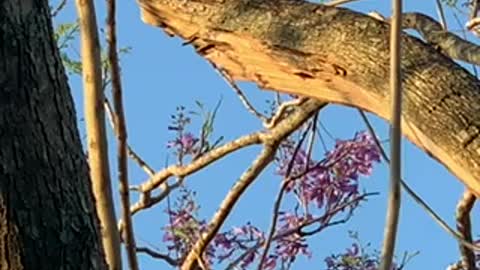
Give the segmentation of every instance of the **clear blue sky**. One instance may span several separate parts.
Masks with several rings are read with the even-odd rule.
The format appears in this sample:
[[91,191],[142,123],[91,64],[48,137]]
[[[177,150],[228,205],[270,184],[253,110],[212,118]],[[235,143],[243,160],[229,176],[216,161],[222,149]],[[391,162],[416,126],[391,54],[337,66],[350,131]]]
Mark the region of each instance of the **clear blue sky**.
[[[164,167],[168,153],[165,144],[173,135],[167,129],[170,114],[174,112],[177,105],[194,106],[194,100],[200,100],[212,108],[221,96],[223,101],[217,121],[216,135],[223,135],[227,141],[260,128],[260,123],[243,109],[236,95],[208,64],[189,47],[181,46],[182,41],[177,38],[170,38],[158,29],[145,24],[141,21],[138,7],[135,1],[118,1],[118,36],[120,45],[133,47],[132,53],[122,58],[123,85],[129,137],[129,144],[157,170]],[[293,269],[324,269],[323,257],[342,251],[352,243],[347,234],[348,229],[358,231],[363,242],[370,242],[374,248],[380,248],[383,232],[388,176],[388,167],[383,163],[376,167],[372,176],[361,180],[363,188],[369,191],[377,191],[382,194],[372,198],[359,209],[348,224],[331,228],[314,237],[310,241],[314,256],[311,260],[300,259]],[[406,269],[442,269],[458,259],[457,242],[444,231],[418,206],[404,194],[396,253],[400,256],[403,251],[422,252],[410,262]],[[403,172],[404,178],[433,208],[453,226],[456,202],[463,192],[463,186],[442,166],[406,141],[404,145]],[[240,174],[258,152],[259,147],[252,147],[225,159],[187,180],[188,186],[197,191],[197,196],[202,206],[201,212],[208,221],[226,193]],[[263,228],[268,228],[274,199],[279,187],[279,178],[274,176],[269,168],[248,191],[224,226],[225,229],[250,221]],[[165,223],[165,203],[134,217],[136,238],[139,245],[152,245],[162,250],[162,227]],[[321,112],[321,121],[336,138],[351,138],[356,131],[365,129],[355,109],[336,106],[331,106]],[[390,1],[363,0],[347,6],[365,12],[375,10],[388,16]],[[262,91],[250,84],[240,84],[254,104],[263,107],[270,93]],[[79,119],[83,117],[82,87],[78,77],[69,77]],[[416,10],[435,16],[434,1],[406,1],[405,10]],[[144,255],[140,255],[141,270],[168,268],[166,264]],[[146,180],[146,175],[131,162],[130,171],[130,181],[134,184]],[[69,1],[67,8],[58,18],[58,22],[72,21],[75,15],[73,1]],[[383,121],[370,116],[382,138],[387,138],[387,127]],[[104,1],[96,1],[100,24],[104,22]],[[110,135],[111,143],[112,171],[116,168],[114,150],[114,138]],[[459,29],[447,9],[453,29]],[[330,145],[334,142],[323,136]],[[84,123],[80,120],[81,130]]]

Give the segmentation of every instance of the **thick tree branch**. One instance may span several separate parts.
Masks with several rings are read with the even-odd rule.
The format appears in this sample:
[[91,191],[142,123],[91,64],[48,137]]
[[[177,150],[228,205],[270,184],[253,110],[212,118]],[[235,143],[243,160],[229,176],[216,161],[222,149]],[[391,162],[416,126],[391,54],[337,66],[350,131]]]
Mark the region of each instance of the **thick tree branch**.
[[[453,229],[415,192],[402,178],[401,180],[401,185],[405,192],[412,197],[412,199],[426,211],[438,225],[457,240],[459,244],[472,250],[480,251],[480,247],[465,239],[462,234],[459,233]],[[365,114],[365,113],[359,110],[360,114],[376,144],[380,151],[381,156],[386,162],[390,164],[390,160],[387,155],[373,128]]]
[[[368,16],[343,8],[330,7],[307,2],[288,0],[243,1],[235,0],[212,1],[208,0],[185,1],[167,0],[139,0],[143,21],[161,27],[169,34],[180,36],[195,47],[198,53],[228,73],[235,80],[253,81],[262,88],[313,97],[330,102],[348,105],[368,110],[385,119],[390,121],[389,111],[390,95],[387,77],[389,72],[389,25]],[[476,194],[480,195],[480,109],[480,85],[478,80],[463,68],[431,46],[403,33],[402,79],[404,92],[402,122],[402,133],[420,148],[443,164]]]
[[85,93],[85,117],[87,133],[88,149],[88,159],[93,190],[100,222],[102,239],[106,260],[110,270],[121,270],[120,238],[115,216],[108,158],[107,144],[105,122],[105,115],[103,107],[104,94],[102,89],[101,80],[102,77],[100,55],[100,45],[98,37],[98,32],[93,1],[89,0],[77,0],[76,4],[78,15],[80,22],[81,42],[82,60],[82,74]]

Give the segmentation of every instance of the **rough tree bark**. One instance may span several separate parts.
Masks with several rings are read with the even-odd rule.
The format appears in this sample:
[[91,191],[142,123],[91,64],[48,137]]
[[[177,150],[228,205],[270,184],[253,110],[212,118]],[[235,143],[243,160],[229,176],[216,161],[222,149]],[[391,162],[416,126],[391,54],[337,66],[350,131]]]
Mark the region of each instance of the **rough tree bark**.
[[[237,80],[253,81],[262,88],[310,96],[326,101],[362,108],[388,120],[389,116],[389,25],[368,16],[343,8],[337,8],[295,0],[139,0],[143,21],[162,28],[169,34],[179,36],[195,47],[198,53]],[[480,83],[474,76],[431,46],[405,33],[402,37],[402,83],[404,91],[402,131],[406,137],[431,156],[443,164],[479,197],[480,189]]]
[[5,0],[0,3],[0,270],[33,269],[37,270],[72,269],[106,269],[98,231],[98,222],[94,206],[86,161],[82,148],[77,128],[73,103],[66,77],[53,36],[53,30],[50,19],[50,11],[47,0]]

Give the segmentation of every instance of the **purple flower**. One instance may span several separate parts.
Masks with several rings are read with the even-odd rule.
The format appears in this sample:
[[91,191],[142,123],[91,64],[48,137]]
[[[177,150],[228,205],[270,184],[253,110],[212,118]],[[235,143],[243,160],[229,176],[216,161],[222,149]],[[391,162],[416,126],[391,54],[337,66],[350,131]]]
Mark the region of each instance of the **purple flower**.
[[192,133],[188,132],[173,140],[168,142],[167,145],[168,148],[176,148],[176,153],[177,155],[181,154],[183,156],[194,154],[197,151],[196,146],[199,139],[195,137]]
[[277,173],[285,178],[295,178],[287,187],[286,191],[290,193],[293,189],[302,196],[302,201],[306,204],[314,203],[319,208],[331,208],[339,204],[347,199],[358,195],[358,180],[360,175],[368,176],[372,173],[373,164],[380,161],[380,157],[379,150],[371,136],[366,133],[362,132],[356,134],[352,140],[337,140],[334,149],[326,153],[326,158],[319,162],[309,158],[304,149],[300,149],[295,152],[295,142],[289,141],[282,146],[281,151],[281,156],[277,158],[278,164]]

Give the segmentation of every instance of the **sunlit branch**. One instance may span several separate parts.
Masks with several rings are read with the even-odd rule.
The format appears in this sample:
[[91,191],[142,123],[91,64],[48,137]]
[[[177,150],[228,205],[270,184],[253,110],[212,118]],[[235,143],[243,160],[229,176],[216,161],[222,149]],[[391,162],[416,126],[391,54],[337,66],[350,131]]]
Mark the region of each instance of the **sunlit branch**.
[[107,29],[106,33],[108,46],[108,60],[110,68],[110,75],[112,86],[112,92],[114,107],[114,114],[113,121],[116,125],[117,149],[117,159],[119,186],[119,190],[121,202],[121,211],[124,228],[121,238],[123,240],[127,254],[128,264],[130,270],[138,270],[139,268],[135,249],[136,245],[133,229],[133,224],[130,212],[130,200],[128,178],[128,152],[126,122],[124,112],[122,92],[123,91],[121,83],[119,63],[117,51],[116,22],[116,0],[106,0],[107,12]]
[[105,114],[103,106],[101,105],[104,99],[104,93],[102,87],[102,73],[101,66],[100,45],[94,4],[92,0],[75,0],[76,4],[79,21],[81,37],[82,73],[84,92],[85,115],[86,129],[87,130],[88,160],[93,193],[95,198],[96,207],[100,223],[102,240],[107,264],[111,270],[122,270],[120,246],[120,237],[116,222],[111,184],[107,142],[105,123]]
[[[471,225],[470,214],[476,200],[475,194],[466,189],[462,196],[457,205],[456,214],[457,225],[457,229],[460,234],[466,241],[471,242],[473,241],[472,236],[472,230]],[[460,244],[461,262],[464,270],[476,270],[476,261],[474,252],[470,249]]]
[[383,243],[381,254],[380,270],[390,270],[393,259],[398,226],[399,215],[401,202],[401,190],[400,186],[401,172],[401,118],[402,112],[401,55],[401,46],[402,12],[402,0],[392,0],[392,13],[390,41],[390,79],[391,105],[390,145],[391,151],[390,178],[390,183]]

